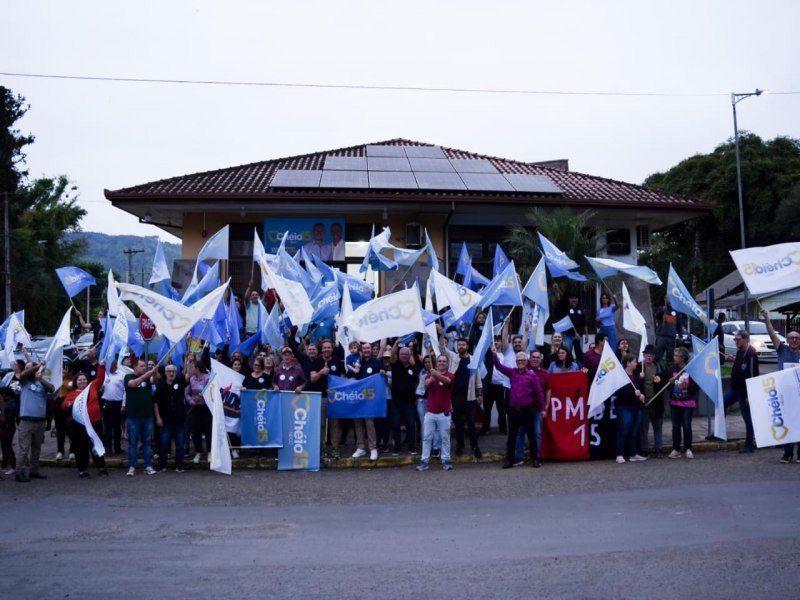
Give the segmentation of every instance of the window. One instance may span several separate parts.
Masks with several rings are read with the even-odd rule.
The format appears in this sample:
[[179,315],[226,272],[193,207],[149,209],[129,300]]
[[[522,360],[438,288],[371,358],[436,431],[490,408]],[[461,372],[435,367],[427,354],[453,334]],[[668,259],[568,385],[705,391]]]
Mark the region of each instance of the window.
[[627,229],[609,229],[606,233],[606,253],[610,256],[622,256],[631,254],[631,246],[630,231]]

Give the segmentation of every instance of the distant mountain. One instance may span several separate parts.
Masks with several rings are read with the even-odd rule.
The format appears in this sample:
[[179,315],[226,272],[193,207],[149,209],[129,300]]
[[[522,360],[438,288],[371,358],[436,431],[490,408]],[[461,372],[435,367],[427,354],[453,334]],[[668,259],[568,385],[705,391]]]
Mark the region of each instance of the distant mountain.
[[[81,232],[68,234],[69,239],[83,239],[86,243],[86,248],[82,260],[100,263],[104,265],[106,272],[110,267],[122,281],[127,281],[129,265],[126,250],[144,250],[132,255],[131,265],[132,267],[131,282],[140,285],[146,285],[149,280],[158,239],[156,236],[110,235],[94,232]],[[181,244],[162,242],[168,269],[172,273],[173,261],[181,257]]]

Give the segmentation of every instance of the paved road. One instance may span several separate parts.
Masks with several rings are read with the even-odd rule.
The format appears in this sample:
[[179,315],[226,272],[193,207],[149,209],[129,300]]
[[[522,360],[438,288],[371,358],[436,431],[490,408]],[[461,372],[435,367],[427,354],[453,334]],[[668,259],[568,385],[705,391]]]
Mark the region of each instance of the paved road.
[[5,588],[16,598],[53,598],[206,597],[219,593],[230,597],[323,598],[680,598],[793,598],[800,589],[800,464],[779,465],[779,450],[767,449],[745,457],[732,452],[704,453],[692,461],[651,460],[645,463],[618,465],[612,462],[548,464],[538,471],[526,466],[504,471],[496,465],[461,465],[451,472],[416,473],[412,468],[329,471],[314,474],[240,470],[230,477],[199,471],[127,478],[115,470],[109,479],[78,480],[74,469],[46,469],[50,479],[23,484],[0,482],[0,552]]

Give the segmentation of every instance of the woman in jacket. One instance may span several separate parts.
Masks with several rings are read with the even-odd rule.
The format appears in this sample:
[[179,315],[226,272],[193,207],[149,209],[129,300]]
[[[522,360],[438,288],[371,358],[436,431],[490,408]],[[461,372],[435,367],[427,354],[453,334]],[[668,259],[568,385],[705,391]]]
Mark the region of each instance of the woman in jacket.
[[102,422],[102,414],[99,396],[99,391],[102,387],[105,379],[105,361],[100,361],[96,378],[90,383],[87,375],[80,371],[74,379],[73,388],[67,395],[61,405],[61,410],[66,412],[70,436],[75,454],[75,459],[80,478],[87,479],[91,476],[88,471],[89,459],[90,454],[94,464],[98,468],[100,476],[108,476],[104,456],[98,456],[93,450],[94,444],[87,432],[86,427],[73,419],[72,409],[75,401],[88,386],[87,410],[91,426],[99,439],[102,440],[103,435]]
[[631,383],[620,388],[615,395],[614,407],[617,418],[616,449],[616,462],[622,464],[626,462],[625,455],[633,462],[647,461],[647,458],[638,454],[637,449],[642,409],[645,397],[641,389],[641,384],[637,368],[639,363],[633,354],[625,354],[622,359],[621,363]]
[[202,395],[202,390],[206,387],[209,377],[206,367],[201,360],[189,359],[187,373],[187,385],[185,389],[185,399],[189,409],[189,417],[191,425],[192,438],[195,449],[194,464],[199,464],[203,453],[203,436],[206,440],[206,447],[210,448],[212,425],[212,418],[211,413]]
[[698,385],[690,379],[689,375],[683,372],[689,359],[689,354],[687,348],[679,347],[673,352],[673,363],[667,371],[669,378],[670,409],[672,424],[672,435],[673,441],[672,450],[668,457],[672,459],[680,458],[681,436],[682,431],[686,458],[693,459],[692,444],[692,419],[696,404]]

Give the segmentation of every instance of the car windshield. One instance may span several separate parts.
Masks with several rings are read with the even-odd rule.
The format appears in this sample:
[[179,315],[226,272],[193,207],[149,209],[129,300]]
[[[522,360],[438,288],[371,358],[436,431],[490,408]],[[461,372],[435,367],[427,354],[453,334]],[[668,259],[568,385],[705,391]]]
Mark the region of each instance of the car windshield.
[[768,333],[765,323],[755,322],[750,322],[750,335],[767,335]]

